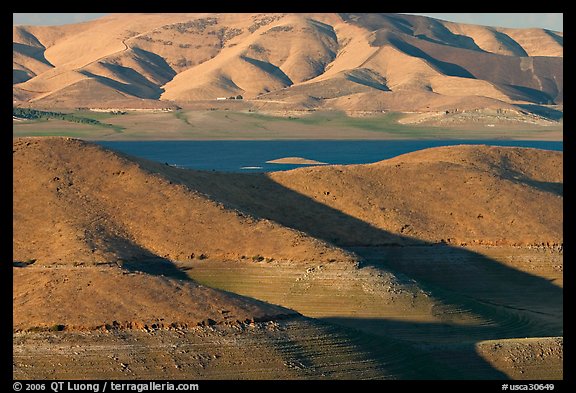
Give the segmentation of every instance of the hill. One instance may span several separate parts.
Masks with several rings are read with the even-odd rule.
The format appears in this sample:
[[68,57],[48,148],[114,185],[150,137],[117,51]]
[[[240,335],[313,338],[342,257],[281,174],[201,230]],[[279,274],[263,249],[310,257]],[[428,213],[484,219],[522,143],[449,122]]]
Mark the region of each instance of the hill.
[[563,243],[563,153],[533,149],[489,146],[461,145],[426,149],[368,165],[316,166],[287,171],[273,172],[259,176],[241,176],[222,173],[191,172],[169,167],[166,172],[170,178],[209,195],[224,204],[302,231],[339,246],[371,246],[397,244],[444,243],[456,245],[513,245],[524,246],[545,243],[552,245]]
[[91,22],[61,26],[13,26],[13,97],[16,105],[61,108],[173,108],[192,103],[241,96],[257,109],[264,110],[283,108],[294,110],[340,110],[350,113],[391,111],[425,113],[427,117],[416,117],[410,121],[421,122],[440,117],[461,119],[463,113],[479,118],[497,111],[521,118],[528,113],[535,122],[557,121],[562,115],[563,95],[563,33],[541,29],[512,29],[452,23],[427,17],[399,14],[241,14],[113,14]]
[[24,138],[14,140],[13,229],[15,329],[48,328],[60,325],[72,329],[93,329],[97,327],[192,326],[209,320],[218,323],[263,319],[294,312],[198,285],[175,267],[171,261],[229,259],[280,260],[301,262],[337,260],[355,264],[352,254],[270,221],[225,208],[205,195],[162,178],[162,165],[154,166],[160,172],[152,173],[140,163],[88,143],[68,138]]
[[[13,279],[15,376],[43,377],[59,363],[71,365],[57,372],[57,378],[77,376],[141,376],[225,378],[376,378],[427,379],[562,378],[563,340],[563,153],[533,149],[465,145],[427,149],[368,165],[323,165],[265,174],[233,174],[187,170],[122,154],[72,138],[16,138],[13,142]],[[158,347],[167,351],[167,357],[146,357],[146,353],[158,353]],[[101,348],[117,348],[111,356]],[[257,347],[257,357],[245,356]]]
[[228,208],[213,200],[210,195],[173,182],[163,175],[170,167],[117,154],[93,144],[70,138],[20,138],[14,140],[14,258],[21,261],[33,259],[45,264],[110,262],[158,257],[175,260],[218,258],[251,258],[258,255],[263,258],[308,260],[351,259],[349,255],[330,245],[309,237],[301,232],[285,228],[271,221]]

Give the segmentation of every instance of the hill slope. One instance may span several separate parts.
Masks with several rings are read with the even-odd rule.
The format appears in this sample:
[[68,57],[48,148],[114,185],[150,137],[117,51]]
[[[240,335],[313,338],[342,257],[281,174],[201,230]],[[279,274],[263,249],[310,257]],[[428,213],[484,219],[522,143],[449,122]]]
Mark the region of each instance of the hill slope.
[[[14,140],[13,216],[14,294],[14,329],[36,327],[50,328],[60,324],[69,328],[92,328],[115,324],[122,327],[193,325],[211,320],[215,323],[263,319],[294,312],[285,309],[200,286],[173,265],[172,261],[257,258],[300,262],[338,260],[345,264],[356,264],[351,254],[297,231],[223,207],[206,196],[162,177],[162,164],[154,174],[145,168],[146,163],[130,160],[92,144],[67,138],[25,138]],[[76,309],[70,314],[70,305]]]
[[23,138],[14,140],[14,260],[35,259],[43,263],[105,262],[155,257],[182,260],[204,257],[229,258],[252,257],[258,255],[266,258],[307,260],[336,258],[349,259],[350,255],[299,232],[282,227],[271,221],[249,216],[242,212],[229,209],[214,201],[207,195],[181,185],[174,184],[162,175],[169,167],[133,158],[129,159],[95,145],[71,138]]
[[[113,14],[94,21],[73,25],[44,27],[34,26],[15,26],[13,30],[13,93],[16,104],[52,107],[78,107],[167,108],[193,101],[240,95],[264,105],[268,102],[284,102],[292,108],[298,102],[304,108],[333,109],[349,111],[371,111],[440,112],[500,109],[515,113],[525,112],[548,113],[544,108],[563,104],[563,34],[541,29],[510,29],[453,23],[420,16],[397,14]],[[91,96],[81,94],[89,87]],[[111,101],[111,91],[117,92]]]
[[[407,243],[412,239],[459,244],[505,244],[524,245],[545,242],[557,244],[562,242],[563,215],[563,153],[531,149],[465,145],[461,146],[434,148],[408,154],[370,165],[305,168],[296,171],[272,173],[271,177],[284,187],[306,196],[382,231],[404,237]],[[387,243],[384,236],[371,238],[367,233],[357,232],[355,240],[339,235],[343,242],[351,242],[363,245]],[[336,226],[323,224],[327,228]],[[336,236],[337,230],[332,234],[327,236]]]
[[[262,363],[279,362],[281,370],[269,375],[336,377],[344,372],[359,378],[501,378],[562,378],[562,339],[545,339],[563,334],[562,245],[563,153],[530,149],[464,145],[423,150],[368,165],[311,167],[267,174],[229,174],[186,170],[117,153],[92,144],[68,138],[20,138],[13,141],[13,255],[13,313],[18,359],[14,372],[40,376],[53,368],[57,358],[81,366],[90,362],[101,367],[96,375],[116,375],[134,369],[134,378],[166,365],[186,364],[185,376],[222,377],[226,375],[268,375]],[[115,346],[120,339],[136,353],[168,349],[175,356],[141,363],[102,357],[102,345]],[[198,363],[197,350],[180,352],[182,334],[200,341],[216,355],[235,359],[213,362],[215,368],[191,370]],[[55,356],[53,337],[76,349]],[[261,357],[247,360],[244,353],[257,341]],[[235,347],[222,346],[222,337],[232,338]],[[180,377],[182,371],[167,374],[163,368],[158,375]],[[79,357],[76,344],[89,350]],[[458,372],[453,365],[471,364]],[[39,344],[51,349],[38,354]],[[318,337],[334,337],[319,343]]]
[[435,243],[505,245],[533,245],[542,243],[561,244],[563,237],[563,153],[536,149],[486,146],[462,145],[427,149],[407,154],[369,165],[319,166],[270,173],[257,176],[242,176],[219,173],[194,173],[170,167],[166,173],[173,180],[210,195],[224,204],[305,232],[340,246],[353,246],[399,244],[416,244],[423,241]]

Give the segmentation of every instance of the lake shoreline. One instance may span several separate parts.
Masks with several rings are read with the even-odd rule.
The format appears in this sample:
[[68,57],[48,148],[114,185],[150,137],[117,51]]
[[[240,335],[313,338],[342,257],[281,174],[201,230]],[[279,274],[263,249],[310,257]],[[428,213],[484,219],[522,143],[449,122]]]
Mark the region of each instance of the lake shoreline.
[[563,140],[563,123],[545,125],[522,122],[475,122],[471,121],[455,124],[403,124],[399,122],[403,115],[399,113],[375,114],[371,116],[355,117],[334,111],[320,111],[297,116],[280,116],[270,113],[227,110],[214,111],[208,110],[184,110],[164,113],[143,113],[129,112],[122,115],[84,111],[75,111],[74,116],[95,122],[88,124],[82,124],[56,119],[42,119],[34,121],[13,121],[13,133],[14,137],[33,136],[64,136],[75,137],[91,141],[103,141],[172,140],[176,141],[193,140],[387,140],[410,139],[460,139]]
[[[554,141],[467,139],[457,140],[449,139],[421,140],[404,139],[396,140],[233,140],[174,141],[170,140],[156,141],[100,141],[96,143],[107,148],[172,166],[186,169],[231,172],[271,172],[279,170],[288,170],[320,163],[327,165],[339,165],[368,164],[392,158],[398,155],[433,147],[460,145],[482,145],[528,147],[549,150],[563,150],[563,141]],[[308,161],[299,160],[284,162],[286,157],[299,157]]]

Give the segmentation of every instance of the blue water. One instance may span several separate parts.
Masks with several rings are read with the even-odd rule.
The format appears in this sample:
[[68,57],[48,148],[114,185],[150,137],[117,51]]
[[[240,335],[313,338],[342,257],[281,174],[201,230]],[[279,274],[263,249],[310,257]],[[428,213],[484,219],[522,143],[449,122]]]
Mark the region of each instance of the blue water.
[[98,142],[105,147],[132,155],[188,169],[229,172],[264,172],[293,169],[304,165],[268,164],[266,161],[287,157],[301,157],[331,164],[360,164],[376,162],[406,153],[432,147],[465,144],[480,144],[537,148],[541,149],[563,151],[563,142],[549,141],[457,140],[411,140],[371,141],[364,140],[354,141],[298,140],[296,141],[138,141]]

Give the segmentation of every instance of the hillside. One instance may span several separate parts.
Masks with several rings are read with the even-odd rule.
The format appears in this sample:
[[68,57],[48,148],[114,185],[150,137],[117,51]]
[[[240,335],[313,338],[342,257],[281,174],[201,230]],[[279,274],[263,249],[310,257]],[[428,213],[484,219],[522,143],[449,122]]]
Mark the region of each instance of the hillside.
[[22,261],[34,258],[41,263],[99,263],[159,257],[175,260],[184,260],[198,258],[251,258],[258,255],[263,258],[308,260],[351,259],[349,255],[327,244],[307,236],[301,232],[285,228],[272,221],[249,215],[244,212],[228,208],[211,199],[210,195],[172,182],[162,175],[171,167],[125,157],[89,143],[69,138],[21,138],[14,141],[14,240],[14,259]]
[[423,113],[451,118],[464,112],[480,117],[486,112],[498,111],[515,116],[532,114],[533,121],[557,120],[561,117],[563,100],[563,34],[543,29],[512,29],[459,24],[419,16],[396,14],[113,14],[91,22],[61,26],[13,26],[13,97],[16,105],[59,108],[171,108],[201,101],[241,95],[256,109],[287,108],[294,110],[341,110],[348,113],[393,111]]
[[240,324],[258,321],[266,321],[297,314],[293,311],[215,289],[205,287],[182,277],[165,277],[159,274],[147,274],[136,269],[121,270],[115,266],[51,268],[29,266],[24,268],[14,268],[13,317],[13,330],[18,331],[50,331],[61,330],[84,331],[122,329],[149,330],[175,328],[188,328],[218,324]]
[[[77,376],[141,376],[225,378],[334,378],[425,379],[562,378],[563,292],[563,153],[544,150],[465,145],[427,149],[372,164],[344,166],[323,165],[265,174],[233,174],[187,170],[122,154],[72,138],[15,138],[13,142],[13,299],[15,376],[43,377],[59,363],[71,365],[56,374],[58,378]],[[146,352],[158,353],[158,348],[168,351],[166,357],[145,357]],[[258,357],[245,357],[246,351],[258,349]],[[101,349],[114,348],[112,355]],[[471,367],[455,367],[463,362]]]
[[[14,140],[13,224],[14,288],[14,329],[51,328],[58,325],[79,329],[113,326],[140,328],[147,326],[191,326],[211,320],[215,323],[265,319],[294,312],[198,285],[175,267],[171,261],[226,259],[268,261],[276,259],[300,262],[338,260],[345,264],[356,264],[351,254],[270,221],[225,208],[205,195],[162,178],[162,169],[152,174],[138,163],[91,144],[67,138],[24,138]],[[70,305],[75,307],[74,315],[70,315]]]
[[381,232],[393,234],[393,240],[388,240],[385,235],[376,235],[377,231],[353,231],[355,238],[346,237],[338,231],[339,226],[323,223],[321,228],[333,228],[321,238],[332,239],[335,243],[369,245],[373,244],[406,243],[422,240],[435,243],[444,242],[458,245],[475,244],[501,245],[560,244],[563,238],[563,153],[531,149],[463,145],[455,147],[442,147],[415,152],[370,165],[305,168],[297,171],[272,173],[269,177],[286,188],[345,214],[358,222],[367,223]]
[[167,169],[166,174],[172,179],[207,194],[224,204],[305,232],[340,246],[356,246],[430,243],[505,245],[561,244],[563,236],[563,153],[543,150],[507,147],[461,145],[422,150],[369,165],[317,166],[287,171],[273,172],[258,176],[241,176],[222,173],[195,173],[174,168]]

